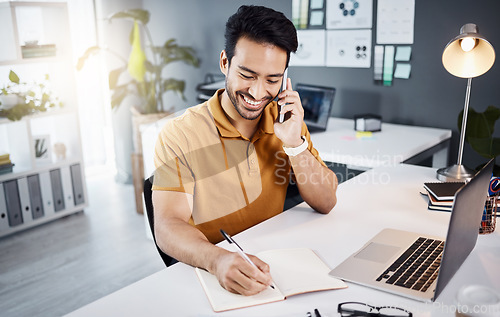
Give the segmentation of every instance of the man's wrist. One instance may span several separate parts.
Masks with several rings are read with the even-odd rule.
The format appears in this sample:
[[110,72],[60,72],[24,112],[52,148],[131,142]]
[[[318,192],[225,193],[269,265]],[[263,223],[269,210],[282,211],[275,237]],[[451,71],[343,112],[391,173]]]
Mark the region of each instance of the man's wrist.
[[287,144],[285,144],[284,142],[283,147],[290,148],[295,148],[299,146],[304,143],[305,140],[303,136],[302,136],[294,142]]
[[308,147],[308,143],[305,137],[303,136],[300,138],[304,141],[302,143],[297,146],[294,147],[290,147],[283,145],[283,149],[285,153],[289,156],[295,156],[301,153],[307,149]]

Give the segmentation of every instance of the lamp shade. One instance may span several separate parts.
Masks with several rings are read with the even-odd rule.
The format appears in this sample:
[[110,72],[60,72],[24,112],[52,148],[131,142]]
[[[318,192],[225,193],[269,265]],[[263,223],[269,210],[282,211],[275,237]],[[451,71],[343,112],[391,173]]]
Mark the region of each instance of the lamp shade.
[[[446,70],[453,75],[462,78],[472,78],[477,77],[485,73],[491,68],[494,63],[495,57],[495,52],[492,46],[482,35],[478,34],[478,27],[474,24],[470,23],[464,25],[460,30],[460,34],[449,42],[444,49],[442,57],[442,62]],[[462,43],[464,40],[470,42],[471,46],[468,48]]]

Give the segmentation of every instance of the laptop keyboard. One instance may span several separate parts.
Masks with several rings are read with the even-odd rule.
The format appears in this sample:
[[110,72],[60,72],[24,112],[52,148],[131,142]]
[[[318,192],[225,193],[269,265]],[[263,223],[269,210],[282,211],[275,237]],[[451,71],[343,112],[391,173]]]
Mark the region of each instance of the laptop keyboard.
[[441,261],[444,245],[444,241],[419,237],[394,263],[377,278],[377,281],[425,292],[437,277]]

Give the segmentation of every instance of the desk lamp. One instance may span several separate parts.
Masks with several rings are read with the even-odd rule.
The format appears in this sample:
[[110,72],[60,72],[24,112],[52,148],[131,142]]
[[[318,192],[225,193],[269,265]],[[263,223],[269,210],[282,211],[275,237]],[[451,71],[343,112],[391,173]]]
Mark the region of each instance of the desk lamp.
[[437,172],[437,178],[442,181],[463,181],[473,178],[474,172],[462,165],[462,159],[466,128],[471,86],[472,78],[477,77],[487,72],[493,65],[495,58],[495,53],[491,44],[482,36],[478,33],[478,29],[475,24],[469,23],[462,26],[460,30],[460,34],[451,40],[446,46],[443,52],[442,58],[442,62],[446,70],[453,75],[462,78],[468,78],[462,123],[457,163],[449,167],[439,169]]

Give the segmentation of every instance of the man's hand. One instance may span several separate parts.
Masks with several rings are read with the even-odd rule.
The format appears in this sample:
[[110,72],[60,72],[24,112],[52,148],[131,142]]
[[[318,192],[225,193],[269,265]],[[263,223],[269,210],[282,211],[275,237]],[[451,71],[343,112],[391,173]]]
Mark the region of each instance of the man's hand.
[[227,290],[231,292],[248,296],[259,293],[271,285],[272,279],[269,270],[269,266],[258,258],[252,255],[248,255],[251,260],[259,269],[254,267],[235,252],[227,252],[220,256],[216,264],[215,271],[214,273],[221,285]]
[[287,89],[281,92],[278,96],[278,103],[280,106],[280,113],[284,114],[288,112],[291,114],[290,118],[283,122],[284,123],[275,122],[274,127],[275,134],[283,143],[287,147],[298,147],[303,141],[301,138],[301,131],[303,123],[304,112],[298,92],[292,89],[291,79],[287,78]]

